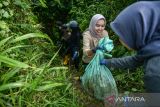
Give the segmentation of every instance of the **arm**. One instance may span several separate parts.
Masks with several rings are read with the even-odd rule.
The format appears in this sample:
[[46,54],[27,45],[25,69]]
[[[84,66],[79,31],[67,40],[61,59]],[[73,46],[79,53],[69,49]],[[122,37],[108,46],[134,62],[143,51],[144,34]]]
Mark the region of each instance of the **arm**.
[[83,33],[83,53],[85,56],[92,57],[93,56],[93,52],[91,48],[90,47],[90,40],[89,35],[88,35],[85,33]]
[[139,58],[138,56],[125,56],[127,57],[118,58],[106,59],[106,66],[110,68],[117,68],[126,69],[129,68],[127,69],[132,69],[137,67],[143,65],[144,60]]

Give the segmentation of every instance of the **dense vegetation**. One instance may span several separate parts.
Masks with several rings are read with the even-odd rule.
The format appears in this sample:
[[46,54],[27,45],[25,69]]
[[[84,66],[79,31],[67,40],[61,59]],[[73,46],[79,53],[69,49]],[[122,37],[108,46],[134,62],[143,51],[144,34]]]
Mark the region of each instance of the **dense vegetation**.
[[[43,107],[47,106],[56,107],[84,107],[87,101],[82,101],[82,97],[86,97],[87,95],[83,96],[81,92],[79,92],[77,88],[75,88],[72,81],[72,71],[69,71],[67,67],[64,67],[61,63],[61,58],[58,54],[60,47],[56,45],[59,38],[59,33],[55,24],[55,22],[59,20],[65,23],[72,19],[77,20],[79,24],[82,32],[88,27],[89,19],[96,13],[101,13],[106,17],[108,25],[112,21],[121,10],[131,3],[135,2],[135,0],[38,0],[1,0],[0,3],[0,106],[5,107],[21,107],[25,106],[30,107]],[[119,92],[143,92],[143,84],[142,77],[143,73],[140,68],[133,72],[129,70],[116,70],[112,71],[118,86]],[[123,46],[119,45],[117,38],[107,25],[106,29],[109,31],[109,35],[114,41],[115,47],[113,51],[113,56],[116,57],[124,56],[132,53],[126,50]]]

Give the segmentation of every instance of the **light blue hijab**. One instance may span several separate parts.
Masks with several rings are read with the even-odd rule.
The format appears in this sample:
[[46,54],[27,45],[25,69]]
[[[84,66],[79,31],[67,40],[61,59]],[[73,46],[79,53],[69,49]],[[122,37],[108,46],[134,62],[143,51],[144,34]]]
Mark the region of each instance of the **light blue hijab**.
[[104,16],[100,14],[95,14],[91,19],[89,26],[89,29],[88,30],[90,31],[91,35],[97,38],[98,38],[100,37],[96,34],[95,29],[96,24],[98,20],[103,19],[104,19],[106,25],[106,21]]
[[112,29],[119,37],[123,42],[131,48],[137,50],[139,56],[146,57],[150,57],[158,55],[160,55],[160,1],[139,1],[141,2],[137,2],[129,6],[122,11],[111,24],[110,23]]

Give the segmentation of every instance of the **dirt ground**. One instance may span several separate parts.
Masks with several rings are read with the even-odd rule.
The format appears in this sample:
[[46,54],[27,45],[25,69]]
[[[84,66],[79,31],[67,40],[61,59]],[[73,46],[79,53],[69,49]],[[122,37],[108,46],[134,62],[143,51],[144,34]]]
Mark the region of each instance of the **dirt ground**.
[[71,80],[75,89],[77,97],[78,97],[79,101],[77,101],[83,104],[83,107],[105,107],[103,101],[100,101],[95,98],[92,96],[91,96],[87,93],[85,91],[82,87],[81,82],[79,78],[79,77],[83,75],[83,69],[81,68],[79,72],[78,70],[78,72],[73,69],[71,70],[72,80]]

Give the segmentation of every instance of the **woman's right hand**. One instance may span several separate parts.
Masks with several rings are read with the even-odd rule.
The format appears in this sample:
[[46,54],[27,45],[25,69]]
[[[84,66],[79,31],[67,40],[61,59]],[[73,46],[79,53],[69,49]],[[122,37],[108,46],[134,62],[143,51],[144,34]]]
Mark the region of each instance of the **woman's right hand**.
[[105,48],[98,46],[93,49],[92,50],[93,53],[96,53],[96,50],[103,50]]

